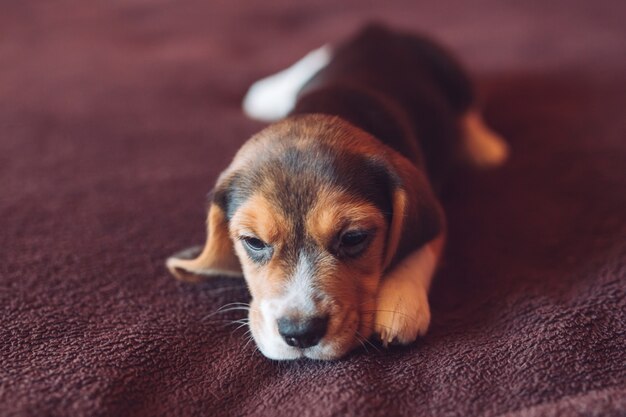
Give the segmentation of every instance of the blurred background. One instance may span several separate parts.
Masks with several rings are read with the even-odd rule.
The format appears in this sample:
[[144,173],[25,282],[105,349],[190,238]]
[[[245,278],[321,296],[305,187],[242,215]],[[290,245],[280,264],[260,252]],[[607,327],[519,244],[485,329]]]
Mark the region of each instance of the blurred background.
[[[449,47],[466,64],[478,84],[489,121],[512,142],[513,155],[535,150],[526,156],[535,163],[554,162],[554,153],[567,152],[568,144],[593,133],[596,153],[604,149],[607,158],[618,158],[610,151],[616,135],[623,135],[623,120],[626,56],[623,1],[542,1],[399,1],[324,0],[312,1],[229,1],[107,0],[97,1],[61,0],[53,2],[3,1],[0,24],[0,168],[5,196],[22,196],[24,206],[35,207],[43,195],[51,205],[67,191],[74,199],[85,193],[101,193],[97,204],[86,197],[72,202],[77,216],[112,205],[106,220],[90,219],[85,223],[107,222],[107,230],[119,223],[120,231],[133,226],[125,221],[127,213],[114,215],[125,203],[134,215],[135,208],[158,204],[174,218],[181,215],[195,216],[185,231],[202,240],[195,225],[202,221],[205,194],[240,144],[263,125],[245,119],[239,106],[244,93],[253,81],[288,66],[315,47],[347,37],[366,21],[375,20],[405,29],[425,32]],[[126,194],[106,201],[107,189]],[[550,139],[552,151],[535,146]],[[595,125],[603,124],[604,134],[594,134]],[[183,199],[189,206],[178,204]]]
[[[624,263],[626,239],[626,5],[623,0],[435,0],[431,1],[293,0],[63,0],[47,1],[0,0],[0,415],[222,415],[227,408],[234,415],[269,415],[282,409],[284,415],[393,415],[389,407],[402,407],[421,415],[496,415],[567,398],[598,405],[589,392],[607,392],[623,402],[624,367]],[[309,363],[279,366],[264,359],[242,335],[204,317],[226,303],[248,301],[244,282],[220,279],[197,286],[177,284],[164,269],[163,260],[177,250],[204,241],[206,195],[241,143],[264,125],[245,119],[239,103],[251,82],[286,67],[319,45],[343,39],[370,19],[428,34],[454,51],[475,77],[488,122],[511,143],[512,159],[499,171],[468,173],[453,184],[444,204],[451,224],[447,259],[432,290],[433,324],[429,335],[411,348],[357,353],[336,364]],[[361,389],[372,395],[364,402]]]

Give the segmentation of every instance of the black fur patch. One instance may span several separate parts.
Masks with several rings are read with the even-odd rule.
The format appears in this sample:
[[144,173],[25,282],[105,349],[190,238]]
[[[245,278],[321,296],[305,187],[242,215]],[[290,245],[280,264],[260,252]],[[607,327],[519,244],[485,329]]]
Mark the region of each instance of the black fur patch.
[[298,103],[292,114],[319,113],[338,116],[361,128],[405,156],[420,167],[424,161],[431,180],[437,184],[443,182],[453,164],[460,137],[457,122],[458,117],[469,109],[474,101],[472,85],[467,75],[451,54],[426,37],[396,32],[379,25],[370,25],[346,42],[337,47],[330,63],[316,74],[301,90]]

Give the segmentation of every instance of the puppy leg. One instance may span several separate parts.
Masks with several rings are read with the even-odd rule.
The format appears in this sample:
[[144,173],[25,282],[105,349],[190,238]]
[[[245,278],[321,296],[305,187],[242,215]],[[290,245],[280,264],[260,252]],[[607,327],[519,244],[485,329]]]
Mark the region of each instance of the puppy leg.
[[375,333],[379,334],[382,341],[385,346],[391,343],[407,344],[412,342],[420,335],[424,335],[428,329],[431,317],[428,299],[428,292],[432,277],[435,271],[443,248],[444,238],[440,236],[409,255],[383,278],[378,294],[374,328]]
[[462,117],[461,122],[464,136],[463,141],[465,155],[471,164],[480,168],[487,168],[501,166],[506,160],[509,153],[509,148],[505,141],[485,124],[479,112],[474,110],[470,110]]
[[329,63],[332,55],[330,46],[324,45],[308,54],[290,67],[280,72],[255,82],[248,91],[243,102],[243,109],[247,116],[253,119],[269,122],[278,120],[286,116],[294,108],[299,91],[315,74]]

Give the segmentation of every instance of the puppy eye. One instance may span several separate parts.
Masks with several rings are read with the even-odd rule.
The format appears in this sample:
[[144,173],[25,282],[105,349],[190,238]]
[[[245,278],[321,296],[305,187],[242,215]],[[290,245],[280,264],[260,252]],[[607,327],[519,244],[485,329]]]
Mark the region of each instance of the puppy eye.
[[273,252],[273,247],[260,239],[252,236],[240,236],[239,240],[240,239],[244,248],[248,255],[251,260],[256,263],[262,265],[268,262],[272,258]]
[[357,230],[358,231],[349,231],[345,232],[340,236],[338,248],[338,252],[341,254],[353,257],[358,255],[366,248],[369,243],[371,234],[369,232]]
[[266,243],[259,239],[254,237],[244,236],[245,237],[241,237],[241,239],[245,246],[249,249],[253,251],[261,251],[268,248],[268,246]]
[[341,245],[344,247],[353,247],[363,243],[367,239],[368,235],[366,232],[354,231],[356,232],[347,232],[342,235],[341,240]]

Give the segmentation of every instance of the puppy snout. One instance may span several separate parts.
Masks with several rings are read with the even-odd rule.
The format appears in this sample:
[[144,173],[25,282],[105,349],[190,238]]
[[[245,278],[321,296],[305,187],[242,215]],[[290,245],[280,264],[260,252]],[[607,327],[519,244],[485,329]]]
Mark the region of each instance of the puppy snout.
[[306,348],[317,345],[319,341],[323,338],[326,333],[329,319],[327,315],[323,317],[314,317],[300,318],[284,317],[277,320],[278,332],[289,346],[301,348]]

